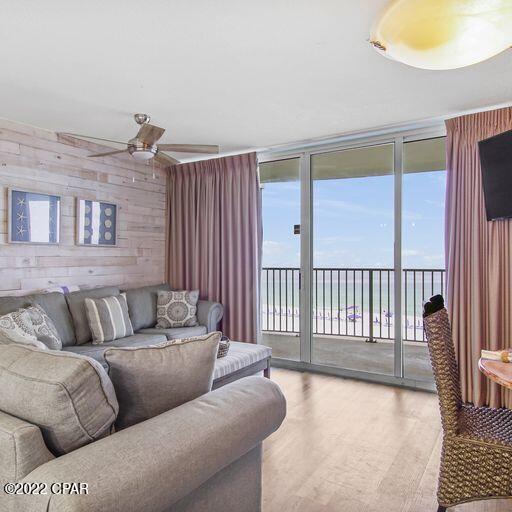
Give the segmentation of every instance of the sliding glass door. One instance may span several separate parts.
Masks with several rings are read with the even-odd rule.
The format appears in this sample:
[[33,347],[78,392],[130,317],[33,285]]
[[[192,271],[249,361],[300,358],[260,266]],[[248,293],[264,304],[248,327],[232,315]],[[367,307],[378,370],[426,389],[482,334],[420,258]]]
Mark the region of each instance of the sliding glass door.
[[381,144],[312,155],[311,168],[313,203],[313,273],[311,294],[313,299],[312,318],[313,336],[312,363],[381,374],[394,375],[394,155],[393,144]]
[[290,360],[300,361],[300,234],[301,202],[300,173],[300,158],[292,158],[263,163],[259,166],[263,219],[263,240],[261,294],[261,304],[263,343],[272,347],[274,357]]
[[347,143],[268,159],[260,163],[264,231],[262,285],[262,316],[263,342],[273,348],[273,357],[287,366],[384,381],[405,383],[412,386],[432,387],[432,376],[421,314],[423,302],[433,294],[444,292],[444,210],[445,174],[444,137],[425,137],[401,134],[387,138],[381,137],[354,144]]
[[403,300],[403,342],[404,374],[406,378],[422,381],[429,381],[433,379],[423,325],[422,310],[423,303],[436,293],[444,294],[445,286],[444,255],[444,208],[446,186],[445,137],[409,141],[403,144],[402,232]]

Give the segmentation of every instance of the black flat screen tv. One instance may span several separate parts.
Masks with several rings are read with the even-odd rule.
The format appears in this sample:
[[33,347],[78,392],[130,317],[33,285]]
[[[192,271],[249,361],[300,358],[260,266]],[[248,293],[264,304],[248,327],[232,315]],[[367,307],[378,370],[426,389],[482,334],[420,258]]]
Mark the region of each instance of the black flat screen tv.
[[512,130],[511,130],[478,142],[481,166],[487,221],[512,217]]

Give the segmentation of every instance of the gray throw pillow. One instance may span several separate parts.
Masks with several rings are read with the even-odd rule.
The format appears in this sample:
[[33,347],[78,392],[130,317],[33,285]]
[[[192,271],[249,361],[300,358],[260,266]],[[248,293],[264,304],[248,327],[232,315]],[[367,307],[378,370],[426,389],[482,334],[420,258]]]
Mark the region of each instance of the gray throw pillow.
[[134,335],[133,329],[129,315],[125,292],[121,295],[95,299],[91,298],[85,298],[85,307],[89,325],[93,338],[92,344],[99,344]]
[[192,327],[197,325],[197,304],[199,297],[199,290],[192,291],[159,291],[157,305],[157,323],[156,327],[165,329],[179,327]]
[[54,323],[43,308],[38,304],[34,304],[25,309],[29,314],[35,333],[37,340],[43,343],[47,347],[52,350],[62,350],[62,341]]
[[172,340],[150,347],[136,347],[108,348],[103,355],[109,367],[108,374],[114,386],[119,405],[119,413],[115,428],[122,429],[153,417],[209,392],[212,386],[214,369],[221,333],[215,332],[202,336],[180,340]]
[[34,327],[32,323],[30,315],[28,311],[23,308],[0,317],[0,344],[6,344],[17,343],[34,346],[34,347],[42,349],[47,349],[47,347],[37,339]]

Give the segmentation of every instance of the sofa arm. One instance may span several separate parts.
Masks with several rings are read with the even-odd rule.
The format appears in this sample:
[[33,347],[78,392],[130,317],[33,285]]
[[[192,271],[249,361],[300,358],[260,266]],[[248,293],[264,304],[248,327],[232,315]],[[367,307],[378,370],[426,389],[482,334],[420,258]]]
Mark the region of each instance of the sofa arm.
[[88,495],[19,496],[17,511],[36,512],[115,512],[155,512],[169,509],[176,502],[189,494],[221,470],[254,448],[279,427],[285,416],[285,400],[278,386],[274,383],[261,377],[246,377],[151,419],[123,430],[42,465],[25,478],[25,482],[77,482],[88,483]]
[[[54,458],[47,448],[44,442],[41,431],[38,427],[25,421],[0,411],[0,482],[3,489],[3,484],[20,480],[36,468]],[[2,488],[0,489],[0,501],[1,497]]]
[[199,325],[207,326],[207,332],[213,332],[218,330],[218,325],[223,317],[223,313],[224,309],[222,304],[216,302],[203,300],[199,300],[197,304],[197,316]]

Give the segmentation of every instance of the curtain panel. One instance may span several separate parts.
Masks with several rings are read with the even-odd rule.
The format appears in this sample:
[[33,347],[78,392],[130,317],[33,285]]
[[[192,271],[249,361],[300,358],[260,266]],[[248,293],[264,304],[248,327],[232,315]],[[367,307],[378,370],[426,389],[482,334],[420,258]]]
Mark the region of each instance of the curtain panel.
[[505,108],[451,119],[446,122],[447,132],[447,162],[446,237],[447,300],[452,326],[453,335],[460,371],[463,399],[476,405],[489,405],[493,407],[512,406],[512,393],[489,381],[477,368],[481,349],[498,350],[512,346],[512,220],[500,220],[488,222],[486,218],[478,148],[479,141],[508,130],[512,129],[512,108]]
[[259,296],[262,237],[261,203],[256,153],[239,155],[171,166],[168,179],[168,276],[171,287],[175,289],[199,289],[201,298],[222,303],[224,307],[222,326],[223,332],[233,340],[256,343],[259,336]]

